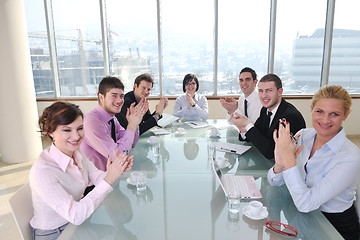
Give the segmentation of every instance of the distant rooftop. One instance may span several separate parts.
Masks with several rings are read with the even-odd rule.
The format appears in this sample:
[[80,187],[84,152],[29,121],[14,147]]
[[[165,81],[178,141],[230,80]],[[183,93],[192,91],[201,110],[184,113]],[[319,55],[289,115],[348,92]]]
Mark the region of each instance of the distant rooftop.
[[[360,37],[360,31],[358,30],[340,29],[333,29],[333,38],[353,38]],[[316,29],[312,35],[310,36],[304,35],[300,35],[299,38],[323,38],[324,36],[325,29],[321,28],[323,29]]]

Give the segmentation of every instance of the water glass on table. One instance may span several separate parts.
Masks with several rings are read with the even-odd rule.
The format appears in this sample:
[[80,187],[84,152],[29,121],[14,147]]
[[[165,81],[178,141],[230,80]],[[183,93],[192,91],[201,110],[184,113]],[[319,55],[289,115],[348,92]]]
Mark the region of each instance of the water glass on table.
[[228,208],[230,213],[239,213],[240,203],[240,195],[236,194],[229,194],[228,199]]
[[137,191],[144,191],[146,188],[146,186],[145,173],[140,171],[136,171],[131,173],[131,179],[133,179],[136,184],[136,187]]

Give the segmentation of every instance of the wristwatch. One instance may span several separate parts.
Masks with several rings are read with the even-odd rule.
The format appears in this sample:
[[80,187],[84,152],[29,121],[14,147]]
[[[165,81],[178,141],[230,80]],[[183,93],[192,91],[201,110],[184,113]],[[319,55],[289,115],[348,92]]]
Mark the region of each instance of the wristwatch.
[[157,120],[158,120],[163,116],[161,115],[157,112],[156,111],[154,115]]

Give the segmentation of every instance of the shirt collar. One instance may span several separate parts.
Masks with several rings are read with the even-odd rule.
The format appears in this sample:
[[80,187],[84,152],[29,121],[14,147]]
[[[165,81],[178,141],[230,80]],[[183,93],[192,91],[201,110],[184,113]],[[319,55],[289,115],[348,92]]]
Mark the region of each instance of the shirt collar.
[[197,102],[199,99],[199,94],[198,96],[197,92],[195,92],[194,98]]
[[96,109],[99,114],[99,118],[105,122],[107,122],[108,123],[111,119],[115,118],[112,116],[107,112],[99,105],[96,107]]
[[250,102],[259,97],[258,94],[258,93],[255,89],[249,96],[245,98],[248,102]]
[[[272,116],[276,116],[275,115],[281,103],[281,100],[280,103],[271,111],[269,112],[272,112]],[[267,108],[267,113],[269,111]]]
[[[50,154],[52,158],[53,161],[60,167],[63,172],[66,172],[66,170],[73,159],[68,156],[62,152],[53,144],[52,144],[50,148]],[[78,151],[76,151],[74,156],[79,167],[80,168],[82,168],[82,156],[80,152]]]
[[339,152],[343,145],[346,139],[346,134],[344,128],[342,128],[334,137],[327,142],[324,146],[327,146],[331,151],[335,153]]
[[[346,139],[346,134],[344,128],[342,128],[338,133],[337,135],[336,135],[326,143],[322,147],[330,150],[334,153],[335,153],[339,152],[343,145]],[[315,129],[313,127],[311,133],[308,134],[304,136],[304,142],[312,142],[313,144],[316,135],[317,133]]]

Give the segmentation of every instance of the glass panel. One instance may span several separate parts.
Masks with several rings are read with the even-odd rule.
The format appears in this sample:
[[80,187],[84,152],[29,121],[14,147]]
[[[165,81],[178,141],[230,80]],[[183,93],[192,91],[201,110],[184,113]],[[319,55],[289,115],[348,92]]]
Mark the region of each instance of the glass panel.
[[30,53],[35,89],[37,98],[54,98],[54,82],[51,69],[49,52],[47,32],[46,29],[46,24],[44,6],[43,0],[24,0],[25,7],[27,28],[28,32]]
[[159,95],[159,65],[157,31],[157,8],[156,1],[142,0],[123,1],[113,0],[106,0],[106,7],[109,35],[109,49],[111,74],[120,78],[123,82],[125,86],[125,92],[129,91],[133,89],[134,81],[137,76],[143,73],[152,73],[155,83],[152,92],[152,96]]
[[267,73],[269,29],[270,13],[270,0],[250,1],[237,1],[225,0],[219,2],[219,20],[218,73],[218,95],[237,94],[241,93],[238,80],[241,69],[245,67],[251,67],[258,73],[258,80]]
[[199,81],[199,88],[198,93],[208,95],[213,94],[213,89],[214,73],[213,74],[214,65],[214,2],[207,0],[170,0],[166,1],[162,1],[161,7],[162,21],[162,35],[163,57],[163,95],[178,95],[183,93],[182,88],[182,82],[186,74],[191,73],[195,74]]
[[52,0],[54,20],[56,44],[59,73],[61,97],[72,96],[95,96],[97,91],[97,85],[104,76],[104,65],[102,48],[99,3],[99,0],[89,0],[85,1],[79,0]]
[[337,84],[341,85],[351,93],[360,93],[360,26],[358,22],[351,19],[349,16],[357,16],[360,9],[360,1],[356,0],[345,0],[341,1],[336,1],[335,9],[334,25],[330,69],[329,84]]
[[308,0],[294,1],[282,0],[278,0],[277,5],[276,33],[275,50],[275,57],[274,72],[282,79],[284,88],[284,94],[310,94],[315,92],[320,87],[320,81],[322,62],[323,51],[324,33],[326,14],[327,0],[321,0],[316,1]]

